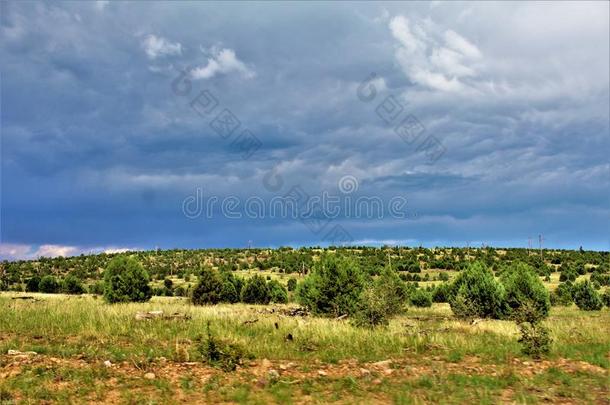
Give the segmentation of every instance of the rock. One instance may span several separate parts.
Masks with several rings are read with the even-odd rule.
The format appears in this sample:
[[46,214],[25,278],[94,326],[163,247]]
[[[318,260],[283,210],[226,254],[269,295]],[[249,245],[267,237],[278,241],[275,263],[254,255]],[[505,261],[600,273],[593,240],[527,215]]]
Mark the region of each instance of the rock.
[[155,374],[151,372],[149,372],[144,375],[144,377],[145,379],[152,380],[156,378]]
[[8,355],[13,356],[30,356],[37,355],[37,352],[31,351],[21,352],[21,351],[9,349],[7,352]]
[[270,369],[267,374],[268,374],[268,376],[271,381],[275,381],[279,379],[280,375],[278,371],[273,369]]
[[328,373],[326,371],[322,370],[318,370],[318,375],[323,376],[323,377],[328,375]]
[[383,371],[385,375],[390,375],[392,374],[394,370],[392,369],[387,369],[383,370]]
[[267,369],[271,367],[272,365],[272,363],[266,358],[262,360],[261,365],[262,368]]
[[372,381],[372,383],[376,385],[378,385],[382,383],[382,380],[378,378]]
[[112,363],[108,360],[107,360],[103,362],[104,366],[108,368],[112,366]]
[[369,370],[365,368],[360,368],[360,374],[363,376],[369,376],[371,374],[370,370]]
[[391,360],[383,360],[385,361],[381,361],[373,363],[372,365],[379,368],[385,369],[389,369],[392,362]]

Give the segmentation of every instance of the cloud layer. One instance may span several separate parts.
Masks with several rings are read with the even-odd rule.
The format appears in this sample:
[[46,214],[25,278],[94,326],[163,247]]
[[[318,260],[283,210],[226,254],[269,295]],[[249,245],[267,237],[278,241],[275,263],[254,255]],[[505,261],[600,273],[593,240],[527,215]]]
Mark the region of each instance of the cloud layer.
[[[46,2],[1,2],[2,138],[2,177],[1,256],[32,255],[43,245],[52,245],[51,255],[71,246],[78,252],[103,246],[184,247],[264,245],[323,244],[323,237],[297,221],[206,219],[189,220],[182,213],[183,200],[201,187],[209,195],[272,198],[298,186],[310,194],[339,193],[338,181],[348,174],[358,179],[358,194],[388,199],[404,195],[413,214],[408,220],[371,220],[348,218],[337,221],[358,241],[411,241],[415,244],[465,244],[472,241],[526,246],[528,237],[544,233],[548,246],[610,249],[607,227],[610,216],[609,55],[608,2],[570,3],[293,4],[242,4],[238,7],[194,3]],[[433,165],[416,142],[410,143],[396,133],[396,124],[411,114],[424,126],[423,137],[434,136],[446,150]],[[246,130],[261,142],[255,153],[244,160],[242,135]],[[231,114],[232,134],[223,133],[219,114]],[[270,177],[283,180],[278,190],[263,186]],[[389,95],[400,107],[379,106]],[[373,91],[375,96],[363,98],[363,91]]]

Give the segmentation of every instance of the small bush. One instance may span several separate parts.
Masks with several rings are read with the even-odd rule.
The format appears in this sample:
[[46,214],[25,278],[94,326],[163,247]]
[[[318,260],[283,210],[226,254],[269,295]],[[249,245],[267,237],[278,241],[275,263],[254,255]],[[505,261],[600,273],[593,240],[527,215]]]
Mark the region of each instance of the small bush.
[[235,303],[239,302],[240,298],[234,284],[226,279],[222,284],[222,287],[220,293],[220,302]]
[[109,262],[104,274],[104,284],[105,282],[104,296],[105,300],[110,303],[127,302],[144,302],[149,300],[152,296],[152,290],[148,283],[149,279],[148,273],[144,269],[142,265],[133,257],[129,257],[120,255],[115,257]]
[[502,285],[495,280],[492,272],[480,263],[476,262],[471,264],[457,276],[451,286],[449,301],[452,310],[457,317],[464,318],[472,317],[501,319],[504,315],[506,311],[505,291]]
[[179,285],[181,286],[177,286],[174,290],[174,295],[177,297],[186,297],[187,295],[187,290],[183,287],[185,286]]
[[296,292],[298,302],[316,314],[338,316],[346,314],[351,315],[357,311],[362,292],[365,286],[365,276],[357,264],[350,258],[327,254],[315,263],[312,271],[303,282],[298,285]]
[[601,298],[605,306],[610,308],[610,290],[606,290],[601,296]]
[[560,276],[559,280],[560,282],[571,281],[571,282],[575,281],[578,276],[578,275],[574,270],[570,269],[569,269],[564,271],[560,272]]
[[227,372],[236,370],[237,366],[241,364],[244,358],[250,358],[242,347],[236,343],[232,342],[228,342],[217,338],[213,335],[210,329],[210,325],[208,322],[207,329],[207,338],[201,342],[198,348],[204,360],[214,367],[218,367]]
[[63,281],[61,288],[62,292],[66,294],[78,295],[83,294],[86,292],[80,280],[74,276],[68,275]]
[[256,275],[246,281],[241,293],[241,300],[246,303],[255,304],[267,304],[271,301],[271,296],[269,288],[266,282],[265,278],[259,275]]
[[374,327],[380,325],[387,325],[391,317],[403,311],[408,295],[408,290],[406,285],[402,282],[397,273],[389,268],[384,268],[379,277],[365,287],[361,294],[354,317],[354,324],[358,326]]
[[39,292],[39,287],[41,279],[37,276],[34,276],[28,280],[26,284],[26,292]]
[[422,289],[417,289],[410,297],[411,304],[417,307],[432,307],[432,297],[430,293]]
[[531,267],[523,263],[515,263],[508,268],[502,275],[502,282],[504,286],[506,303],[508,307],[508,317],[518,323],[523,322],[528,322],[533,323],[547,317],[550,309],[550,302],[549,293],[540,280],[538,276]]
[[540,323],[534,323],[524,322],[518,325],[521,333],[519,341],[522,345],[522,350],[524,354],[531,356],[535,358],[539,358],[544,354],[549,353],[552,341],[549,332],[549,330]]
[[297,286],[297,280],[294,278],[290,278],[287,283],[287,287],[288,291],[295,291]]
[[104,284],[102,281],[98,281],[91,285],[90,285],[88,289],[90,294],[99,295],[103,295],[104,293]]
[[202,269],[199,278],[199,280],[192,292],[191,301],[194,305],[213,305],[218,303],[221,301],[221,297],[223,282],[219,274],[216,270],[207,267]]
[[49,275],[47,275],[41,278],[39,285],[39,291],[43,293],[57,293],[59,290],[59,285],[57,281],[54,276]]
[[450,291],[450,285],[447,283],[441,283],[443,284],[438,284],[434,289],[432,293],[432,298],[433,302],[438,303],[444,303],[448,302]]
[[287,290],[276,280],[271,280],[268,284],[270,294],[271,302],[276,303],[287,303],[288,299]]
[[556,290],[551,293],[550,297],[551,305],[556,306],[569,306],[574,302],[572,293],[573,287],[572,283],[568,282],[560,283],[556,289]]
[[599,294],[593,287],[591,283],[587,280],[575,284],[573,290],[573,294],[574,300],[577,306],[582,310],[590,311],[595,310],[599,310],[603,307],[603,303]]

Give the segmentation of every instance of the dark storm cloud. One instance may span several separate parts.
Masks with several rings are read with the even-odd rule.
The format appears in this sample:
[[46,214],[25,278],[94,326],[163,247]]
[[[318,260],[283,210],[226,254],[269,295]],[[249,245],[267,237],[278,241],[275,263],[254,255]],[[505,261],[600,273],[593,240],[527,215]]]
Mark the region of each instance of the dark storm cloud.
[[[402,4],[241,4],[89,2],[2,2],[0,59],[2,68],[2,244],[34,247],[46,244],[84,249],[109,246],[241,246],[249,239],[260,245],[317,244],[321,238],[296,221],[216,219],[190,222],[181,211],[182,201],[199,187],[214,195],[259,196],[266,200],[297,185],[313,194],[337,191],[338,180],[347,175],[357,178],[361,194],[387,199],[404,195],[418,219],[375,221],[343,218],[341,222],[356,240],[448,244],[472,241],[524,245],[531,234],[544,233],[549,245],[608,249],[607,226],[610,212],[608,3],[600,3]],[[413,114],[447,151],[433,165],[416,144],[406,144],[376,112],[377,105],[392,94],[407,114]],[[247,160],[210,126],[211,119],[226,107],[262,142]],[[204,89],[218,101],[218,110],[203,118],[189,106],[190,101]],[[172,83],[184,68],[193,67],[192,90],[186,97],[172,92]],[[376,72],[376,99],[367,103],[357,97],[358,86],[372,72]],[[265,174],[274,169],[283,177],[283,189],[273,192],[263,188]]]

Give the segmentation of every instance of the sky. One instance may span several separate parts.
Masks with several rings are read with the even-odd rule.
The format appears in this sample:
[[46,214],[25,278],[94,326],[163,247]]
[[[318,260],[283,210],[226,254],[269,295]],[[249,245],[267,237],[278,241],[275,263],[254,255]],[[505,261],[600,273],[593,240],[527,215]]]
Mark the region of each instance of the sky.
[[[333,245],[482,246],[538,247],[540,234],[545,248],[610,250],[610,177],[609,2],[274,3],[124,2],[0,2],[1,162],[0,260],[132,249]],[[311,202],[309,215],[285,216],[274,202],[296,195],[298,204]],[[325,198],[339,202],[330,214],[317,203]]]

